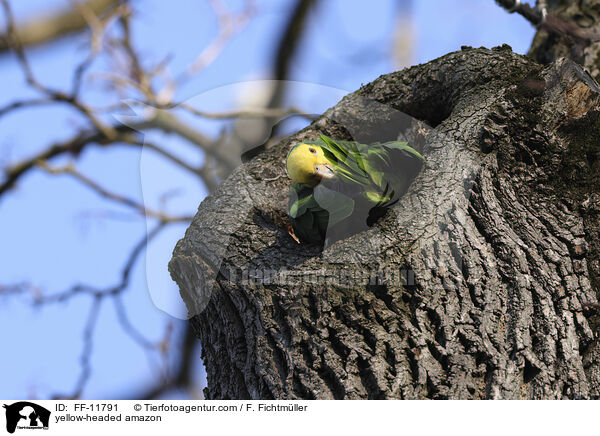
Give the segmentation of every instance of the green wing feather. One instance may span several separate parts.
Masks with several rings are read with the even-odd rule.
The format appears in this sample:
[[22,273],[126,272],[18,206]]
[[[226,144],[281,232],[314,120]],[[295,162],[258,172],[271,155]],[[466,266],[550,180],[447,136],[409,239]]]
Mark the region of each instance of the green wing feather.
[[326,158],[330,161],[336,174],[339,177],[350,183],[357,183],[363,185],[368,184],[369,178],[362,163],[362,158],[356,146],[351,144],[357,144],[349,142],[339,143],[324,135],[321,135],[319,144],[323,150]]

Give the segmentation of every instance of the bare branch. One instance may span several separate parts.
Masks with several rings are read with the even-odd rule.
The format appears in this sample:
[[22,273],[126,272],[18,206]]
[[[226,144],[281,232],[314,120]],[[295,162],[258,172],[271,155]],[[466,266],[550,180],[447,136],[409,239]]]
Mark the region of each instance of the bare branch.
[[150,102],[139,102],[140,105],[148,105],[156,108],[165,110],[172,109],[182,109],[196,116],[209,119],[224,119],[247,118],[259,118],[272,117],[277,118],[292,115],[300,115],[312,121],[315,117],[295,107],[286,108],[272,108],[258,107],[239,110],[219,112],[210,112],[200,110],[186,103],[177,103],[175,102],[167,104],[154,104]]
[[192,217],[188,216],[172,216],[160,211],[155,211],[147,208],[142,204],[132,199],[110,191],[104,188],[77,170],[73,164],[60,167],[52,167],[44,161],[39,161],[37,165],[49,174],[68,174],[95,192],[102,197],[133,209],[142,215],[158,219],[162,222],[184,222],[191,221]]
[[89,108],[79,101],[73,95],[69,96],[60,91],[54,90],[44,85],[36,79],[24,51],[15,27],[13,14],[8,0],[0,0],[2,5],[7,22],[7,36],[9,44],[16,54],[21,68],[28,84],[51,99],[69,104],[83,115],[101,132],[108,138],[112,138],[116,136],[117,132],[110,126],[105,125],[100,119],[95,116]]
[[[113,145],[116,138],[111,139],[101,132],[95,131],[86,131],[80,133],[70,140],[54,144],[43,150],[32,157],[24,160],[9,168],[5,172],[5,178],[0,185],[0,196],[13,187],[20,178],[34,168],[42,161],[48,161],[61,155],[70,154],[77,157],[85,147],[90,144],[107,145]],[[139,134],[130,127],[124,125],[120,125],[112,128],[119,134],[119,140],[123,140],[135,141],[135,137]]]
[[222,51],[231,38],[245,27],[254,14],[255,10],[254,3],[251,1],[247,2],[246,6],[243,11],[236,15],[232,14],[227,8],[225,3],[220,0],[210,0],[210,3],[216,15],[219,29],[218,34],[212,42],[204,49],[193,63],[188,68],[185,74],[177,80],[179,83],[192,77],[212,63]]
[[41,294],[41,290],[37,287],[32,285],[29,283],[17,283],[19,284],[4,285],[0,284],[0,297],[5,297],[13,295],[17,295],[30,294],[35,300],[39,298]]
[[[120,299],[120,295],[129,285],[130,276],[132,269],[140,255],[150,242],[160,231],[166,227],[167,223],[162,222],[157,225],[134,246],[123,269],[119,283],[111,287],[103,289],[96,288],[86,285],[77,285],[66,291],[49,295],[43,295],[34,302],[38,305],[48,304],[66,301],[78,294],[87,294],[92,295],[92,303],[83,334],[83,348],[80,359],[81,371],[73,393],[68,395],[60,394],[53,396],[54,399],[61,398],[75,399],[80,397],[91,375],[91,366],[90,361],[93,344],[93,336],[96,323],[104,298],[109,297],[113,298],[117,309],[119,323],[125,332],[146,349],[153,349],[162,353],[164,349],[164,340],[153,344],[139,333],[128,320]],[[0,287],[0,291],[5,288]]]
[[143,348],[147,349],[156,349],[158,345],[150,341],[133,326],[128,316],[120,294],[115,294],[112,299],[115,307],[118,321],[121,327],[127,334],[130,337],[139,345]]
[[238,158],[227,153],[213,141],[173,115],[159,110],[154,118],[142,121],[131,126],[121,125],[110,126],[112,130],[116,132],[116,137],[107,137],[104,133],[97,131],[83,131],[69,141],[54,144],[33,156],[14,165],[5,171],[5,178],[0,184],[0,196],[13,187],[27,173],[38,166],[40,162],[47,162],[66,153],[77,157],[85,147],[91,144],[97,144],[103,146],[110,146],[122,143],[129,145],[145,145],[169,158],[173,162],[194,173],[202,175],[201,171],[194,168],[169,153],[150,143],[146,144],[139,137],[139,131],[154,129],[158,129],[168,133],[175,133],[189,142],[202,149],[209,155],[213,155],[219,163],[231,170],[238,165]]
[[[76,133],[71,139],[50,145],[6,170],[0,184],[0,198],[31,170],[39,168],[51,174],[67,174],[103,198],[127,207],[139,215],[158,220],[157,224],[130,252],[122,269],[120,280],[111,287],[98,287],[86,284],[77,284],[61,292],[45,294],[31,285],[0,286],[0,296],[22,294],[31,296],[34,305],[39,306],[63,302],[79,296],[91,298],[91,305],[83,334],[83,347],[80,358],[81,370],[72,393],[56,396],[63,398],[80,398],[92,374],[91,356],[94,336],[100,311],[106,298],[112,298],[121,330],[150,354],[158,351],[164,359],[171,346],[171,327],[167,326],[164,337],[157,341],[150,340],[131,322],[121,295],[130,286],[130,278],[134,265],[149,242],[164,228],[171,223],[191,220],[192,216],[172,216],[162,211],[162,204],[157,210],[146,208],[142,202],[109,190],[71,165],[56,167],[50,165],[55,157],[67,155],[78,157],[85,148],[92,144],[103,146],[121,145],[146,147],[172,163],[201,178],[209,190],[215,189],[221,177],[235,168],[240,161],[237,153],[232,153],[224,146],[223,137],[215,139],[206,136],[192,125],[164,109],[178,108],[196,116],[209,119],[272,118],[294,115],[307,116],[296,108],[280,109],[276,106],[265,109],[249,109],[217,113],[206,112],[186,104],[171,104],[177,82],[171,77],[167,68],[168,56],[156,65],[146,68],[133,44],[130,26],[131,12],[125,0],[90,0],[83,2],[72,1],[74,8],[33,22],[17,26],[8,0],[0,0],[6,18],[7,28],[4,36],[0,36],[0,53],[11,49],[28,85],[40,93],[40,98],[10,102],[0,108],[0,117],[18,109],[55,103],[68,105],[92,125]],[[131,97],[125,93],[141,94],[148,104],[156,108],[155,113],[132,126],[110,124],[104,121],[104,115],[81,99],[83,83],[96,72],[91,70],[94,60],[103,50],[123,67],[110,76],[111,91],[117,96]],[[89,28],[91,33],[89,53],[74,69],[70,88],[63,91],[45,85],[43,76],[35,74],[27,56],[26,48],[53,40],[60,36]],[[241,12],[230,12],[220,0],[211,2],[219,21],[219,34],[180,78],[188,79],[215,60],[230,39],[247,24],[254,14],[254,2],[249,0]],[[205,164],[200,168],[196,168],[158,144],[144,141],[139,132],[155,129],[176,134],[205,153]],[[183,338],[183,352],[175,374],[156,380],[156,386],[143,396],[154,397],[171,388],[189,387],[191,383],[192,356],[197,342],[188,325]],[[118,21],[122,27],[120,37],[114,38],[108,27],[113,21]],[[167,84],[155,92],[154,85],[162,82]]]
[[55,103],[55,101],[51,99],[47,98],[36,98],[38,99],[23,100],[19,100],[8,104],[0,108],[0,117],[5,115],[17,109],[39,106],[51,104]]
[[600,35],[593,29],[585,29],[581,28],[570,21],[567,21],[559,16],[548,13],[546,0],[538,0],[538,7],[533,8],[528,4],[523,3],[519,0],[495,0],[496,3],[511,13],[516,12],[521,15],[536,27],[557,35],[565,36],[575,40],[579,40],[587,45],[593,42],[600,41]]
[[155,144],[148,141],[144,141],[143,143],[126,143],[132,145],[141,146],[152,150],[161,155],[173,163],[190,172],[197,176],[200,176],[200,172],[198,168],[193,167],[183,160]]
[[217,161],[230,171],[237,167],[239,163],[239,157],[233,156],[218,146],[218,142],[214,142],[205,136],[196,129],[179,119],[169,112],[163,111],[158,111],[149,123],[154,127],[168,133],[175,133],[189,142],[198,146],[204,150],[208,154],[215,157]]
[[278,107],[282,106],[285,86],[285,82],[288,78],[290,65],[297,48],[310,11],[316,3],[316,0],[298,0],[292,12],[279,42],[275,56],[274,69],[274,79],[278,81],[268,106],[270,108]]
[[87,22],[92,32],[90,39],[90,54],[76,67],[73,77],[71,95],[76,96],[79,94],[84,75],[87,70],[101,51],[103,39],[111,21],[116,18],[129,16],[131,12],[127,4],[122,4],[117,7],[108,13],[105,17],[100,19],[89,5],[72,0],[72,2]]
[[519,2],[521,0],[496,0],[496,3],[511,13],[515,12],[521,15],[531,23],[535,26],[541,25],[543,17],[541,13],[537,9],[533,8],[528,4]]
[[92,301],[85,328],[83,334],[83,348],[80,357],[80,373],[75,387],[73,393],[69,395],[61,394],[52,396],[52,399],[79,399],[91,375],[91,366],[90,362],[93,345],[93,336],[96,324],[101,307],[102,301],[100,297],[96,296]]
[[[309,15],[309,11],[317,5],[317,0],[297,0],[281,35],[277,47],[274,57],[273,71],[273,75],[276,82],[269,101],[266,105],[267,110],[283,106],[290,66],[293,60],[307,22]],[[248,150],[244,150],[244,159],[248,159],[258,154],[264,150],[269,142],[278,134],[276,124],[278,117],[265,117],[266,125],[271,126],[275,125],[271,130],[269,137],[263,144]]]
[[186,325],[181,346],[181,352],[177,367],[173,375],[167,379],[162,381],[151,387],[146,391],[131,396],[131,398],[146,400],[156,399],[174,389],[187,389],[191,397],[195,397],[197,392],[190,392],[190,387],[192,384],[193,358],[195,350],[199,343],[195,336],[190,323]]
[[18,61],[24,73],[27,82],[31,86],[47,94],[47,90],[45,87],[38,83],[34,76],[28,61],[26,57],[22,46],[21,41],[16,29],[14,18],[10,4],[8,0],[1,0],[2,5],[7,24],[7,30],[6,35],[4,38],[7,48],[11,49],[15,52]]
[[[35,46],[55,41],[59,38],[73,33],[82,31],[87,28],[88,23],[77,9],[68,8],[50,15],[38,18],[19,26],[16,30],[16,34],[24,47],[28,47]],[[83,4],[97,16],[101,15],[115,7],[121,2],[118,0],[89,0]],[[7,51],[11,48],[10,39],[6,34],[0,37],[0,53]]]
[[45,305],[63,302],[77,295],[90,295],[94,297],[103,298],[121,293],[129,286],[129,280],[132,269],[140,255],[150,242],[170,223],[164,222],[160,222],[137,243],[131,250],[121,274],[121,278],[119,282],[112,286],[104,288],[99,288],[84,284],[77,284],[65,291],[48,294],[42,294],[35,302],[36,305]]

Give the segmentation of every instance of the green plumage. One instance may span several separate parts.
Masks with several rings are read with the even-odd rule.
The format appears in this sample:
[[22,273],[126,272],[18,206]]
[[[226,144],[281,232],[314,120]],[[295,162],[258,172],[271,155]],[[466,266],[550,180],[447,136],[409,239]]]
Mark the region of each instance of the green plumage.
[[289,214],[295,234],[302,242],[321,244],[327,239],[330,243],[370,227],[392,205],[405,193],[414,178],[420,170],[424,161],[424,157],[404,142],[396,142],[376,143],[368,145],[350,141],[333,140],[323,134],[318,141],[305,143],[321,148],[335,175],[332,180],[323,180],[314,187],[294,182],[290,191]]

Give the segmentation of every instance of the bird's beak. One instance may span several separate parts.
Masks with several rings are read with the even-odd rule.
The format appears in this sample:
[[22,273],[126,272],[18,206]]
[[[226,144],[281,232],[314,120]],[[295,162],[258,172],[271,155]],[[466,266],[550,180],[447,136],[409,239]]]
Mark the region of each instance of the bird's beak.
[[335,175],[333,170],[331,166],[324,164],[318,164],[314,166],[316,176],[320,179],[324,179],[326,180],[333,179]]

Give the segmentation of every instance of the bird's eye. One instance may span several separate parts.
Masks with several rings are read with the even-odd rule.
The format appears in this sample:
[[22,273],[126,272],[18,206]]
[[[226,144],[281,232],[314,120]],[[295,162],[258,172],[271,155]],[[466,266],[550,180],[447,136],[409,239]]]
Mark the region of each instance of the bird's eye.
[[311,147],[310,149],[309,147],[309,152],[313,154],[316,154],[316,149]]

